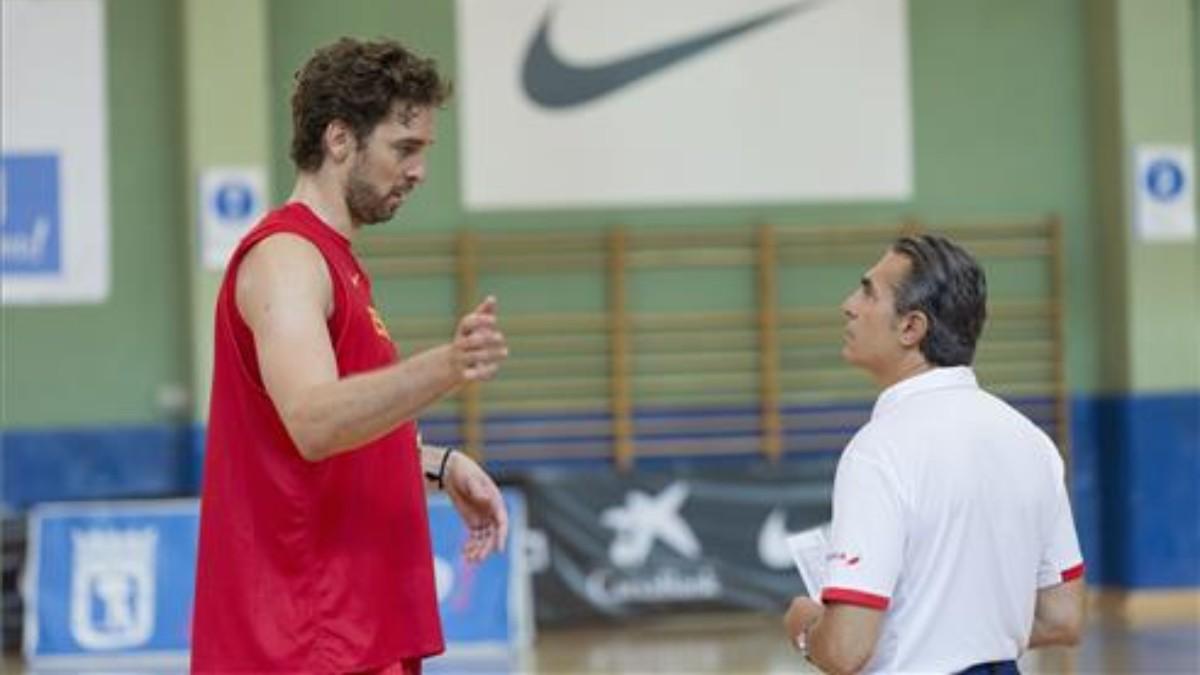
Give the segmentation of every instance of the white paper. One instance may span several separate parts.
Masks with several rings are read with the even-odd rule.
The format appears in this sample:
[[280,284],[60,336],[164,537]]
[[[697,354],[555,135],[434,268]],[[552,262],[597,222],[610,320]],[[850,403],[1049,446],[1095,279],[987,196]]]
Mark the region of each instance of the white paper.
[[827,576],[827,556],[829,552],[829,523],[790,535],[786,539],[787,545],[810,597],[819,602],[821,591],[825,584]]
[[224,269],[227,261],[241,239],[266,212],[266,170],[261,166],[239,167],[209,167],[201,173],[199,194],[201,205],[200,223],[201,259],[204,268],[217,271]]
[[1183,242],[1194,241],[1197,235],[1194,182],[1193,149],[1187,145],[1138,145],[1135,152],[1135,231],[1140,240],[1150,242]]

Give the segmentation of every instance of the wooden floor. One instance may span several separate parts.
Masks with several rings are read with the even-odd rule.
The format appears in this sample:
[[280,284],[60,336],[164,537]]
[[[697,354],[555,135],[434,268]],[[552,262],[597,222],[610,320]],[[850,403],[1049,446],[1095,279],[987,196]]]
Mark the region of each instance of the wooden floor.
[[[532,652],[503,663],[472,663],[450,656],[445,663],[428,662],[427,673],[494,673],[567,674],[716,673],[768,675],[817,672],[787,646],[777,616],[739,615],[695,616],[621,628],[595,628],[542,632]],[[1075,649],[1038,650],[1025,656],[1020,664],[1023,673],[1183,673],[1200,674],[1200,622],[1127,628],[1097,620],[1090,625],[1082,645]]]
[[[752,614],[695,615],[618,627],[594,627],[540,632],[532,650],[515,655],[449,655],[428,661],[424,670],[431,675],[502,673],[527,673],[531,675],[573,675],[666,673],[684,675],[707,673],[773,675],[816,672],[785,644],[777,617]],[[1200,622],[1174,623],[1128,628],[1099,618],[1090,624],[1082,646],[1076,649],[1039,651],[1026,655],[1020,663],[1023,673],[1131,674],[1200,673]],[[34,673],[15,659],[5,661],[4,673]],[[77,671],[35,671],[39,673],[115,673],[111,670]]]

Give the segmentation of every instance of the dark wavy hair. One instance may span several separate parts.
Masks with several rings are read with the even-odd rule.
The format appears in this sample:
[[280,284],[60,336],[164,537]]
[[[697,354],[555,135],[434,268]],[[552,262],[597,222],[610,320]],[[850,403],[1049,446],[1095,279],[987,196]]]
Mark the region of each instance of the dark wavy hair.
[[329,123],[340,119],[352,129],[360,145],[398,101],[408,116],[418,108],[441,106],[450,95],[450,85],[439,75],[434,61],[417,55],[392,40],[362,41],[351,38],[342,38],[317,50],[295,75],[295,88],[292,98],[293,135],[290,156],[298,169],[311,171],[319,168],[324,158],[322,136]]
[[944,237],[932,235],[923,235],[915,237],[902,237],[893,243],[891,250],[908,258],[911,264],[909,275],[899,284],[895,294],[895,310],[898,316],[911,311],[921,311],[928,319],[928,330],[920,345],[920,350],[929,363],[938,366],[970,365],[986,319],[987,284],[983,269],[969,252]]

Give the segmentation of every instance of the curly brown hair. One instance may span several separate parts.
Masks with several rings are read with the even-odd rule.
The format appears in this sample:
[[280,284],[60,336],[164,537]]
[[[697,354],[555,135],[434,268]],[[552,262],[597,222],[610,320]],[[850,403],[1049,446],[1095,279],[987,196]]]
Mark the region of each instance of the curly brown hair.
[[292,97],[293,135],[290,155],[298,170],[313,171],[320,167],[324,157],[322,138],[328,124],[339,119],[351,127],[360,145],[397,102],[405,106],[405,112],[410,115],[418,108],[441,106],[450,95],[450,85],[438,74],[435,61],[416,55],[393,40],[363,41],[345,37],[317,50],[295,75],[295,90]]

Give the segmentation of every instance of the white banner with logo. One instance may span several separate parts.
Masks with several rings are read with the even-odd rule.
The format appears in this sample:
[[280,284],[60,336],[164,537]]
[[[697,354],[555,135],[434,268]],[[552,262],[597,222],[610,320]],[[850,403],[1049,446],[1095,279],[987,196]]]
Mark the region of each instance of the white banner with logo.
[[614,205],[702,204],[907,199],[912,191],[912,144],[906,0],[517,0],[457,0],[458,87],[462,124],[461,161],[465,205],[470,209],[584,207]]
[[102,0],[3,0],[0,4],[2,110],[0,156],[0,300],[3,304],[94,303],[105,301],[110,286],[109,225],[109,160],[108,156],[104,6]]

